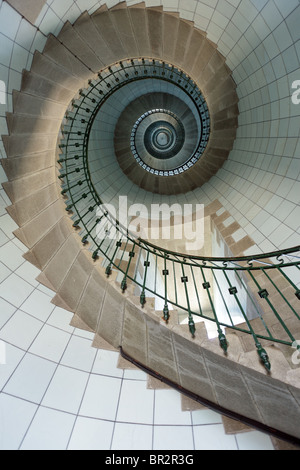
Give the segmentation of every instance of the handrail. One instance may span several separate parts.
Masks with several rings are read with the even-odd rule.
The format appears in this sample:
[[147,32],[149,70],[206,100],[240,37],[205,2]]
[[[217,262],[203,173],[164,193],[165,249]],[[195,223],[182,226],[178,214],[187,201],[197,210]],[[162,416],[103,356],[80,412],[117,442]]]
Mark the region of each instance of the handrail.
[[[78,98],[73,100],[66,114],[62,129],[63,138],[59,146],[61,154],[58,161],[61,165],[59,178],[62,184],[62,194],[67,196],[66,210],[73,213],[72,217],[74,229],[80,227],[83,246],[89,242],[93,260],[103,255],[105,271],[108,276],[114,268],[123,276],[120,284],[123,291],[127,288],[127,280],[133,282],[140,290],[140,301],[142,308],[146,301],[146,292],[162,303],[163,319],[168,322],[173,308],[185,313],[191,334],[195,336],[196,328],[194,318],[215,322],[221,347],[226,355],[228,347],[226,332],[229,327],[239,333],[251,335],[259,355],[267,370],[271,368],[268,356],[262,344],[269,341],[288,346],[298,345],[292,330],[297,331],[296,323],[300,317],[295,305],[295,299],[300,300],[299,283],[294,282],[292,269],[300,276],[300,246],[253,256],[229,257],[206,257],[180,253],[160,247],[142,238],[138,238],[109,213],[95,188],[91,178],[88,157],[89,136],[95,119],[101,107],[115,90],[127,83],[149,77],[167,80],[181,87],[183,82],[185,92],[195,101],[199,98],[196,85],[186,74],[163,62],[151,59],[132,59],[114,65],[98,74],[99,80],[90,80],[88,88],[79,92]],[[281,332],[274,331],[273,322],[274,317]],[[115,231],[115,237],[109,237],[109,231]]]

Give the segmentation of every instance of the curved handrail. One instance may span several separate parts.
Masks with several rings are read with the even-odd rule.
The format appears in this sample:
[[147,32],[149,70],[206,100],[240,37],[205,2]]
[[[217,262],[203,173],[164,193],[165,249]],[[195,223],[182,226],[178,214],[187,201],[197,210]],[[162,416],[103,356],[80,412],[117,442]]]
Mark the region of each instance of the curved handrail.
[[[70,196],[65,209],[72,214],[74,228],[82,227],[82,244],[91,243],[92,259],[97,259],[99,255],[105,257],[105,270],[108,277],[114,267],[122,274],[121,289],[126,290],[128,280],[132,281],[140,290],[140,301],[142,308],[146,301],[146,292],[162,302],[163,320],[169,321],[171,306],[186,313],[191,335],[195,335],[196,328],[194,318],[213,321],[216,325],[220,345],[226,354],[228,345],[225,333],[227,328],[252,336],[259,355],[265,366],[269,370],[270,364],[268,356],[260,341],[266,340],[289,346],[295,345],[296,341],[289,324],[300,320],[299,314],[296,310],[294,298],[300,299],[300,289],[292,279],[288,268],[293,269],[300,275],[300,246],[269,253],[252,256],[232,257],[205,257],[175,252],[155,245],[144,239],[137,237],[107,211],[91,180],[88,158],[88,142],[93,123],[101,106],[113,92],[123,86],[122,77],[125,83],[142,78],[145,66],[150,77],[149,66],[154,66],[155,75],[161,79],[172,81],[171,75],[178,73],[171,66],[159,61],[141,59],[128,61],[128,66],[121,61],[118,68],[113,71],[113,66],[99,74],[99,81],[90,81],[88,90],[80,90],[78,98],[73,101],[66,115],[62,130],[64,138],[60,144],[61,158],[57,161],[62,165],[59,178],[63,181],[61,194]],[[272,323],[269,319],[270,314],[275,318],[282,331],[275,334]],[[196,86],[187,78],[186,88],[191,96],[195,92]],[[254,328],[251,316],[258,320],[259,328]],[[283,316],[280,311],[283,305],[285,310]],[[110,231],[115,231],[114,237],[110,237]],[[289,322],[284,321],[288,311]],[[277,279],[278,275],[281,279],[280,288]]]

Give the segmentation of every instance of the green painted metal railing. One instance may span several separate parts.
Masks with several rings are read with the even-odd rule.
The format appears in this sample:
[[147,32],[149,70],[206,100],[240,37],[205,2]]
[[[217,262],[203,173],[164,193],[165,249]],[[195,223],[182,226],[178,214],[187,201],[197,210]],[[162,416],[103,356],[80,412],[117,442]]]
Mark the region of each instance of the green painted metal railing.
[[[109,277],[113,269],[118,270],[121,289],[126,290],[129,280],[139,289],[141,307],[145,305],[148,297],[154,296],[167,323],[174,308],[185,315],[192,336],[196,335],[197,321],[203,320],[215,323],[221,348],[226,354],[229,346],[226,334],[228,329],[234,330],[240,335],[246,334],[253,338],[259,356],[268,371],[271,366],[265,347],[269,341],[280,345],[299,348],[300,322],[299,304],[300,296],[300,246],[256,256],[221,258],[200,257],[170,251],[135,236],[107,211],[91,180],[88,161],[88,147],[89,137],[94,120],[101,106],[114,91],[125,84],[146,77],[167,80],[183,88],[194,101],[201,100],[197,93],[197,88],[191,79],[182,72],[165,63],[151,59],[138,59],[119,63],[101,72],[96,80],[91,80],[87,89],[80,91],[78,98],[73,100],[64,119],[59,159],[62,193],[66,198],[66,209],[72,217],[74,229],[80,230],[82,245],[88,245],[93,259],[103,258],[104,270]],[[200,158],[200,153],[193,158]]]

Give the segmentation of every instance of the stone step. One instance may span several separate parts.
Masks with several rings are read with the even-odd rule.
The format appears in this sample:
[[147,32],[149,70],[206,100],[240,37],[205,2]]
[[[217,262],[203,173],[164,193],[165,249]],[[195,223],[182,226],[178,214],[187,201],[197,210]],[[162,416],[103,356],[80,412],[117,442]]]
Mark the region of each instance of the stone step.
[[66,47],[54,36],[50,34],[43,50],[43,55],[45,55],[54,61],[58,65],[66,70],[82,81],[81,87],[83,87],[87,80],[91,78],[91,70],[78,58],[76,53],[74,54]]
[[222,415],[222,421],[225,432],[228,435],[245,433],[246,432],[250,432],[254,429],[250,427],[241,422],[242,421],[235,420],[226,416]]
[[147,28],[149,36],[151,57],[156,58],[163,58],[163,20],[162,7],[150,7],[146,9],[147,24],[148,28]]
[[206,39],[202,41],[200,38],[200,48],[195,58],[194,63],[191,69],[189,69],[192,76],[199,85],[200,89],[202,88],[202,76],[203,72],[211,59],[214,55],[216,51],[216,45],[213,44]]
[[164,60],[174,64],[175,65],[179,66],[179,63],[175,61],[176,53],[176,47],[178,44],[178,33],[180,26],[180,19],[178,14],[174,14],[164,12],[163,17],[162,34],[163,39],[162,43],[163,45],[163,49],[162,56]]
[[135,5],[129,6],[128,11],[131,23],[133,26],[135,39],[138,51],[137,56],[142,57],[151,57],[151,48],[148,28],[147,13],[145,7],[145,3],[142,2]]
[[31,71],[38,75],[58,84],[70,90],[74,93],[80,89],[82,85],[82,80],[76,76],[69,70],[57,63],[47,55],[37,51],[34,53],[33,60],[31,66]]
[[75,313],[79,318],[83,319],[86,324],[93,330],[91,331],[97,331],[98,322],[100,317],[106,289],[108,281],[104,274],[104,270],[97,264],[93,269],[89,278],[86,284],[85,289],[78,304],[76,308]]
[[78,239],[75,238],[74,234],[70,233],[59,248],[48,261],[44,267],[43,272],[45,276],[54,288],[54,291],[57,292],[61,286],[66,276],[82,248],[79,243]]
[[105,42],[99,31],[92,20],[91,16],[87,12],[83,12],[75,22],[73,26],[77,33],[81,38],[94,52],[97,56],[103,67],[114,62],[114,55],[110,48],[110,44]]
[[41,97],[34,96],[27,93],[17,91],[13,91],[12,98],[13,96],[13,109],[14,113],[22,115],[33,116],[37,116],[41,118],[50,119],[55,119],[62,120],[64,116],[66,109],[65,105],[57,102],[48,100]]
[[62,29],[57,37],[59,41],[63,44],[72,52],[75,57],[78,57],[81,62],[89,69],[94,73],[97,73],[102,68],[103,64],[99,59],[95,53],[89,46],[81,37],[73,27],[71,23],[68,20],[64,25]]
[[34,246],[24,255],[24,258],[30,260],[36,267],[42,271],[47,265],[54,256],[60,249],[70,235],[71,233],[71,225],[70,220],[67,216],[63,216]]
[[108,45],[113,62],[116,62],[123,59],[127,58],[126,52],[113,22],[112,17],[113,13],[105,7],[101,7],[90,16],[95,26],[103,41]]
[[135,25],[132,24],[130,14],[126,5],[126,2],[121,2],[110,9],[109,13],[111,17],[112,23],[120,41],[125,52],[125,57],[138,57],[139,53],[138,45],[136,40],[134,31]]
[[118,283],[110,283],[108,282],[97,327],[96,334],[100,336],[117,349],[121,344],[125,306],[128,295],[126,292],[122,293]]
[[14,233],[16,237],[20,239],[28,249],[31,249],[58,221],[63,215],[62,208],[62,204],[61,200],[57,200],[49,206],[35,217],[20,228],[17,229]]
[[[173,57],[172,61],[176,64],[185,69],[186,65],[185,61],[187,49],[188,49],[193,32],[193,23],[182,19],[179,23],[178,28],[176,32],[175,47],[173,53]],[[168,16],[165,13],[164,16]]]
[[[59,288],[55,297],[63,299],[69,310],[73,312],[77,312],[77,308],[82,296],[84,292],[92,271],[93,271],[93,266],[90,261],[91,255],[87,250],[81,249],[78,254],[78,255],[70,267]],[[87,319],[84,320],[87,322]]]
[[8,207],[7,210],[10,214],[11,209],[15,215],[14,219],[19,226],[21,227],[37,216],[58,199],[58,190],[56,182],[51,185],[45,187],[40,190],[33,193],[29,196],[27,198],[23,198],[13,205]]
[[56,143],[57,139],[50,134],[17,134],[13,135],[7,136],[2,136],[2,140],[5,148],[6,153],[8,158],[13,157],[17,157],[30,155],[48,151],[48,150],[52,150],[55,154],[56,148]]
[[194,72],[192,71],[196,69],[198,57],[200,57],[206,45],[206,33],[197,29],[193,28],[189,41],[186,48],[182,64],[183,69],[189,72],[193,79],[195,79]]
[[24,114],[7,113],[6,117],[8,129],[10,135],[17,134],[31,134],[29,133],[38,134],[42,133],[47,135],[52,134],[56,139],[62,122],[58,119],[48,119],[43,117],[37,116],[28,116]]
[[24,177],[31,175],[34,173],[45,170],[50,168],[53,164],[52,159],[53,151],[47,151],[27,156],[25,158],[21,156],[1,159],[1,163],[8,177],[9,181],[12,181]]
[[74,91],[67,88],[58,83],[39,75],[31,71],[30,72],[25,70],[22,75],[22,80],[21,91],[31,95],[40,97],[49,100],[54,101],[66,105],[70,102],[74,95]]
[[56,177],[54,169],[50,167],[45,169],[38,172],[26,174],[24,177],[20,176],[19,178],[3,183],[3,188],[13,204],[15,204],[23,199],[28,197],[34,193],[39,191],[56,182]]

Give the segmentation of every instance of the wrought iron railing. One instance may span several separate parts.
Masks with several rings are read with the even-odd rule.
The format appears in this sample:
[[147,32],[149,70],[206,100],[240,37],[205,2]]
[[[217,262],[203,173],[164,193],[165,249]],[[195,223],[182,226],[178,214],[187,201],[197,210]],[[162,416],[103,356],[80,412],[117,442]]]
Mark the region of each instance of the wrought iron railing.
[[[173,309],[185,313],[192,337],[196,334],[197,321],[204,320],[214,322],[221,347],[226,354],[228,348],[227,329],[233,329],[239,334],[246,334],[252,336],[259,356],[266,368],[270,370],[270,361],[264,346],[268,341],[283,345],[300,347],[296,337],[299,330],[300,270],[300,246],[256,256],[232,257],[203,257],[178,253],[152,244],[146,240],[136,236],[107,210],[91,179],[88,158],[88,140],[94,120],[101,106],[115,89],[131,81],[143,78],[146,74],[180,84],[194,101],[199,99],[196,85],[184,74],[171,66],[158,61],[140,59],[121,63],[102,72],[98,75],[99,80],[91,80],[87,89],[80,91],[78,98],[73,100],[64,119],[60,144],[60,177],[62,184],[62,193],[66,198],[66,210],[70,212],[74,228],[79,230],[83,245],[88,245],[93,259],[104,258],[103,266],[108,277],[114,269],[118,271],[121,289],[125,290],[130,280],[139,290],[141,307],[145,305],[147,297],[154,296],[165,321],[168,322]],[[201,158],[200,150],[193,158]]]

